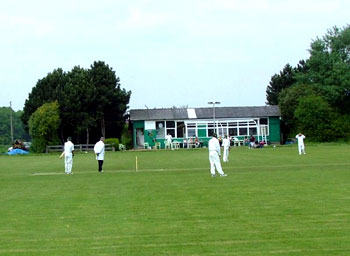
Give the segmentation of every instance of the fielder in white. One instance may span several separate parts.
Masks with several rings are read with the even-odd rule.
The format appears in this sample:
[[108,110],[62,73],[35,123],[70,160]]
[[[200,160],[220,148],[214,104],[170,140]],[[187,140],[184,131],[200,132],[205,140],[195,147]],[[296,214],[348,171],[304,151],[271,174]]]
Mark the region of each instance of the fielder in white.
[[61,159],[64,155],[65,156],[64,161],[65,159],[65,173],[68,174],[72,174],[72,170],[74,151],[74,145],[71,141],[71,137],[68,137],[67,140],[64,145],[64,150],[60,156],[59,158]]
[[221,166],[220,159],[221,154],[220,145],[218,140],[215,133],[214,135],[213,133],[213,138],[209,140],[208,146],[209,152],[210,170],[212,177],[215,177],[215,168],[222,178],[228,175],[224,173]]
[[222,145],[224,147],[223,158],[223,162],[227,162],[229,161],[228,159],[230,148],[230,140],[226,134],[223,140]]
[[305,136],[303,134],[299,133],[300,134],[296,135],[296,139],[298,140],[298,147],[299,155],[303,154],[301,153],[306,154],[305,151],[305,147],[304,142]]
[[98,169],[99,173],[101,173],[103,172],[103,168],[102,170],[104,160],[105,150],[104,137],[101,137],[99,142],[96,143],[94,147],[94,151],[96,156],[96,160],[98,161]]

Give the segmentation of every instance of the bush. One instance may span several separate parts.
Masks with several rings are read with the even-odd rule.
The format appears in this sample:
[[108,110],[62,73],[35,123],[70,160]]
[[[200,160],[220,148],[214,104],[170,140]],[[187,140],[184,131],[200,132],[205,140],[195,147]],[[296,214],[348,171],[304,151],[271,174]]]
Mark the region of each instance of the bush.
[[333,128],[339,139],[347,142],[350,138],[350,129],[349,131],[350,123],[350,115],[341,115],[343,116],[338,116],[334,123],[333,124]]
[[120,143],[118,138],[107,138],[109,139],[105,139],[104,143],[112,146],[115,147],[116,152],[118,149],[119,151],[119,145]]
[[300,98],[298,106],[295,111],[294,114],[298,122],[298,130],[307,136],[310,140],[323,142],[327,141],[331,141],[335,139],[336,135],[335,131],[332,128],[332,124],[335,117],[333,113],[333,109],[329,105],[321,96],[310,95],[310,96]]
[[45,152],[47,143],[45,142],[47,141],[43,138],[37,137],[39,138],[34,137],[32,143],[30,150],[32,152],[37,153],[41,153]]
[[47,145],[56,145],[60,143],[57,132],[60,124],[59,107],[57,101],[50,103],[45,103],[40,107],[30,116],[29,123],[29,132],[32,138],[32,146],[31,150],[37,153],[41,153],[45,151]]
[[122,144],[126,146],[126,149],[131,149],[132,147],[132,138],[131,131],[129,131],[128,126],[128,124],[125,124],[122,132],[121,140]]

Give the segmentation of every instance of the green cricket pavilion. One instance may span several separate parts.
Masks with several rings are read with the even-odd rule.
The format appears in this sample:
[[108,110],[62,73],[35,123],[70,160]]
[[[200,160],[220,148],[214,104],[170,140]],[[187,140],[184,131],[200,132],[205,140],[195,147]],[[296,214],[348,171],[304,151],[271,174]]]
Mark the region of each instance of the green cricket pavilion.
[[173,141],[177,143],[181,147],[188,147],[195,138],[201,142],[201,145],[206,146],[213,134],[216,133],[218,137],[228,135],[237,147],[241,145],[243,141],[253,135],[257,141],[264,141],[268,144],[275,144],[280,143],[281,139],[280,118],[281,115],[278,106],[247,106],[245,107],[225,107],[183,108],[165,108],[143,109],[134,109],[130,110],[130,122],[132,126],[133,144],[133,148],[164,148],[166,135],[170,134]]

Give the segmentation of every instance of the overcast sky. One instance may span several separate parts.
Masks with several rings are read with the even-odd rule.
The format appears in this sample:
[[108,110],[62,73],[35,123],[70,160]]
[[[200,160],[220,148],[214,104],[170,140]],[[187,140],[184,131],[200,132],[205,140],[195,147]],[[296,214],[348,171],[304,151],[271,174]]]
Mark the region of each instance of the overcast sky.
[[95,61],[103,61],[113,68],[120,80],[122,88],[132,91],[129,108],[192,107],[208,107],[208,101],[220,101],[222,106],[265,106],[266,97],[265,92],[272,75],[280,72],[287,63],[296,66],[299,60],[309,58],[308,50],[312,40],[325,35],[328,29],[337,26],[341,28],[349,24],[350,1],[340,0],[218,0],[209,1],[203,0],[131,0],[127,1],[111,0],[62,0],[58,1],[36,0],[5,1],[0,0],[0,24],[1,34],[0,47],[1,57],[0,68],[1,72],[0,81],[1,91],[0,106],[9,106],[10,100],[15,111],[23,109],[24,103],[36,82],[58,67],[69,72],[76,64],[87,69]]

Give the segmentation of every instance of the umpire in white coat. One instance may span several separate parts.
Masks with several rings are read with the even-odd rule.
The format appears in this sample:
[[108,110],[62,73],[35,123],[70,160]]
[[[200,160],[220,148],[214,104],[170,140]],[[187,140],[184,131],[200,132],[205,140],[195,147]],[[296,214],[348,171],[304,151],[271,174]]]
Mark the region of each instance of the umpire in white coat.
[[220,145],[216,134],[213,134],[212,140],[211,138],[209,141],[208,146],[209,152],[210,170],[212,177],[215,177],[215,168],[222,178],[228,175],[224,173],[221,166],[220,159],[221,154]]
[[104,137],[101,137],[100,141],[96,143],[94,147],[94,151],[96,156],[96,158],[98,162],[98,169],[99,173],[101,173],[103,172],[103,168],[102,170],[104,160],[105,150]]

